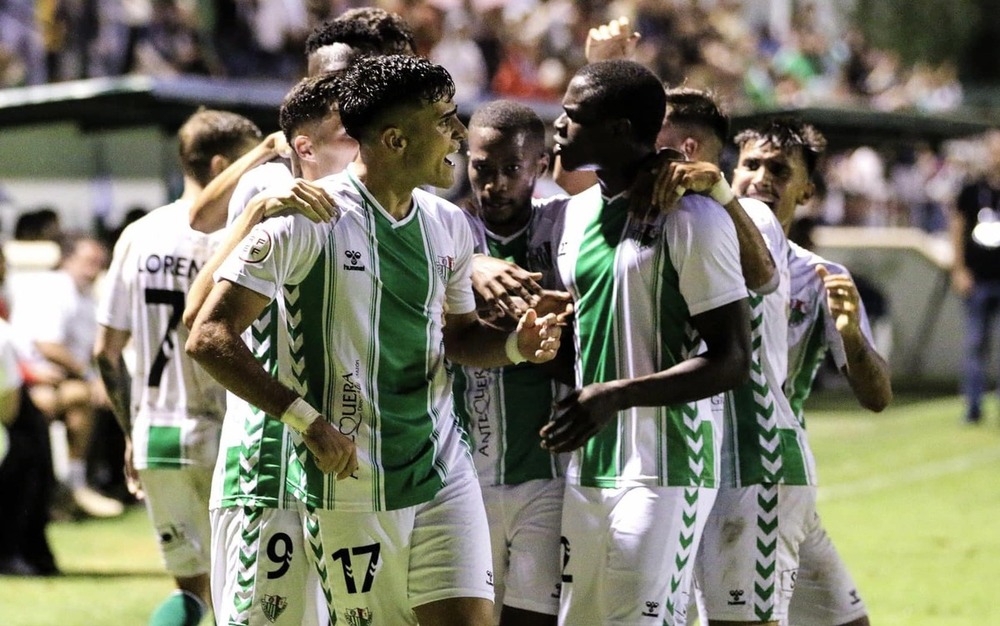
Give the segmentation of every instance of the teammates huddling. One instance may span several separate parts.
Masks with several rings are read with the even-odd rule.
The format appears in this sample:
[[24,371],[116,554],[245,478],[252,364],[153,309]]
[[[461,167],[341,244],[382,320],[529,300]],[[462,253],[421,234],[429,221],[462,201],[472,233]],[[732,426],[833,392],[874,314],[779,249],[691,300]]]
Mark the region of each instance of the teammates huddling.
[[[196,624],[208,595],[203,582],[211,572],[211,600],[218,624],[379,624],[510,625],[687,624],[696,599],[703,624],[868,624],[864,606],[816,515],[814,469],[801,409],[822,354],[829,348],[864,406],[880,411],[891,399],[887,366],[874,350],[858,292],[845,270],[791,244],[784,237],[796,205],[808,199],[822,138],[813,127],[779,119],[737,136],[740,154],[731,189],[717,167],[729,123],[709,94],[689,89],[669,90],[639,63],[617,59],[592,62],[572,77],[555,124],[557,170],[596,174],[595,184],[575,196],[532,197],[549,164],[543,123],[529,107],[500,100],[475,111],[468,129],[458,120],[452,79],[443,68],[412,55],[413,38],[398,15],[358,8],[325,25],[310,38],[310,73],[287,96],[279,114],[282,130],[251,149],[242,134],[238,149],[205,149],[211,168],[179,205],[161,209],[162,233],[187,209],[191,226],[200,231],[227,229],[201,241],[187,228],[169,237],[135,234],[114,253],[118,293],[105,307],[101,365],[146,483],[166,560],[184,593],[158,612],[155,624]],[[210,499],[201,491],[185,509],[212,512],[192,520],[163,505],[174,479],[151,471],[172,444],[171,467],[197,465],[195,434],[218,428],[214,407],[183,404],[217,382],[229,390]],[[127,272],[129,254],[190,255],[194,282],[158,285]],[[454,183],[453,153],[467,140],[472,197],[465,211],[420,189]],[[587,50],[627,49],[635,36],[623,21],[593,32]],[[131,331],[147,343],[131,391],[120,353]],[[111,314],[128,297],[136,318],[142,308],[171,314],[152,330]],[[181,304],[191,335],[178,328]],[[211,550],[202,529],[211,520]]]

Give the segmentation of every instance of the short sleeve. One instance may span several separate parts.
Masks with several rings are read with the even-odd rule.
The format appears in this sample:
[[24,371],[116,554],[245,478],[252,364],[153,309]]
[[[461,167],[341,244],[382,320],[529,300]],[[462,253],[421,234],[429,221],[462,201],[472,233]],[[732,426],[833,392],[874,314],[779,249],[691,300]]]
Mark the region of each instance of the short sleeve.
[[135,231],[131,224],[123,232],[115,246],[109,268],[102,282],[102,292],[96,311],[96,319],[99,324],[107,327],[130,332],[132,328],[131,311],[131,290],[125,279],[124,272],[126,260],[132,248],[132,240]]
[[320,234],[316,226],[306,218],[297,214],[271,218],[254,227],[239,245],[233,250],[213,276],[216,281],[227,280],[256,292],[270,299],[275,297],[279,285],[299,283],[319,256],[321,249]]
[[738,241],[734,225],[725,210],[715,202],[699,196],[685,196],[681,201],[681,206],[665,218],[663,232],[671,261],[678,273],[680,291],[692,316],[707,312],[748,296],[740,265]]

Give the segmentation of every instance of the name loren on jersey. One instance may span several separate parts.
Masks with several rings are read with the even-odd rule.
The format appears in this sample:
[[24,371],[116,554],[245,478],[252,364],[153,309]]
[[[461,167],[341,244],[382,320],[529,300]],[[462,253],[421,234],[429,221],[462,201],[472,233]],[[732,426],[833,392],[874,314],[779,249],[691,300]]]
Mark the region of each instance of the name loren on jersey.
[[181,277],[194,278],[205,263],[185,257],[169,255],[155,255],[140,256],[137,262],[138,273],[147,273],[152,274],[161,273]]

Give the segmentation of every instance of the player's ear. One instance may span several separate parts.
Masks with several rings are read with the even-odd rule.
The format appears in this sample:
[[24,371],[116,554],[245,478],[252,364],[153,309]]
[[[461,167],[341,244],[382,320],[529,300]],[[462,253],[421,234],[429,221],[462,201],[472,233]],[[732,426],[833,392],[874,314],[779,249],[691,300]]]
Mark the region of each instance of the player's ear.
[[547,151],[543,151],[541,155],[538,159],[536,163],[536,178],[544,175],[546,171],[548,171],[550,164],[550,156]]
[[217,176],[231,164],[231,161],[226,157],[220,154],[212,155],[209,166],[209,172],[211,177],[213,178]]
[[700,146],[698,140],[692,137],[687,137],[682,143],[680,147],[685,156],[689,160],[693,160],[693,155],[697,154]]
[[811,179],[804,187],[797,201],[797,205],[802,205],[808,202],[814,196],[816,189],[815,184]]
[[405,149],[407,141],[400,128],[393,126],[388,126],[381,133],[380,140],[383,146],[394,153],[398,153]]
[[292,140],[291,145],[297,157],[301,160],[311,161],[315,160],[315,150],[311,138],[306,135],[296,135]]

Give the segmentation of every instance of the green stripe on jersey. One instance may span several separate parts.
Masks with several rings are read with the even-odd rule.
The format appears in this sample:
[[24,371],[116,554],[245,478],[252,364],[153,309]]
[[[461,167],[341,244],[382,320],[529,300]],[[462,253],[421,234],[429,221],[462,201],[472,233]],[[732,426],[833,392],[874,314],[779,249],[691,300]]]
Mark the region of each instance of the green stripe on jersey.
[[[622,238],[629,214],[624,209],[624,199],[608,204],[602,200],[596,215],[590,216],[581,244],[576,270],[576,285],[579,298],[576,317],[578,330],[579,360],[583,386],[596,382],[605,382],[620,378],[617,361],[618,351],[616,325],[618,298],[615,276],[617,247]],[[620,420],[615,420],[585,443],[581,472],[582,476],[613,476],[619,473]]]
[[[443,484],[442,478],[434,464],[436,441],[434,422],[437,418],[429,384],[430,368],[429,357],[438,347],[430,345],[431,322],[427,313],[438,276],[434,258],[429,258],[424,232],[424,215],[415,205],[416,216],[402,224],[393,224],[381,212],[373,211],[377,252],[378,275],[382,282],[376,334],[380,346],[377,376],[379,414],[381,415],[382,463],[388,509],[393,509],[430,500]],[[406,448],[394,448],[394,442],[424,442],[419,447],[407,446],[415,455],[406,458],[403,453]],[[398,503],[390,501],[391,496],[402,498]]]
[[816,375],[826,353],[824,321],[825,310],[817,304],[818,313],[808,333],[805,345],[800,354],[798,363],[789,363],[788,377],[785,384],[785,391],[794,414],[804,427],[804,404],[811,392]]

